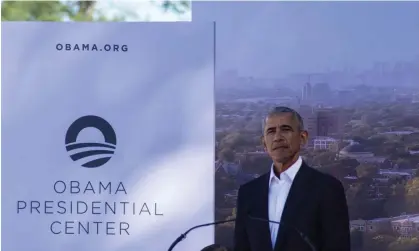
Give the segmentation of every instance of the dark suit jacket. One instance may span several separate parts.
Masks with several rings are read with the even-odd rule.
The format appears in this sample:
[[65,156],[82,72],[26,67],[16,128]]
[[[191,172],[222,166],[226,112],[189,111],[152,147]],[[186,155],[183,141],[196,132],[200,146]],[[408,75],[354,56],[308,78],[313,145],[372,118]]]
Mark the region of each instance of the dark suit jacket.
[[270,172],[241,186],[238,193],[236,218],[234,239],[235,251],[312,251],[310,247],[299,234],[298,231],[306,235],[318,251],[350,251],[350,234],[348,210],[343,186],[338,180],[331,176],[322,173],[310,167],[303,163],[293,182],[286,201],[274,249],[273,250],[270,235],[269,223],[252,219],[248,215],[268,220],[268,197]]

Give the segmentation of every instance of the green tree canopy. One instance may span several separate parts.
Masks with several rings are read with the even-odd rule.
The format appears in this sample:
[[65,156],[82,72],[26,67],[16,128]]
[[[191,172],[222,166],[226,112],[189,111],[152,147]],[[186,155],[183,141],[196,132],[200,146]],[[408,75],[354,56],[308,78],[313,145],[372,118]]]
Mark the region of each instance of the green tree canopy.
[[231,149],[225,148],[219,152],[219,159],[223,161],[232,162],[235,160],[235,156],[234,152]]
[[1,5],[1,15],[2,21],[60,21],[66,16],[70,14],[69,9],[66,5],[59,1],[3,1]]
[[363,232],[356,230],[352,230],[350,234],[351,240],[351,248],[355,250],[359,250],[360,249],[364,246],[363,243],[364,239],[363,234]]
[[343,166],[338,162],[332,162],[332,163],[320,166],[318,169],[318,170],[322,172],[333,176],[340,180],[343,180],[345,176],[347,176],[351,174],[349,168],[346,168]]
[[419,210],[419,178],[415,178],[406,183],[405,188],[405,196],[408,212],[418,212]]
[[388,247],[392,242],[396,241],[396,237],[389,235],[378,235],[374,236],[369,235],[365,236],[365,237],[363,249],[365,250],[372,251],[386,251]]
[[[2,1],[1,7],[2,13],[1,20],[4,21],[124,21],[124,14],[121,14],[116,17],[108,17],[96,9],[97,3],[96,1]],[[169,12],[177,14],[182,14],[190,10],[191,6],[191,1],[167,1],[160,2],[160,8],[166,12]],[[133,13],[124,13],[127,15],[132,14]]]
[[358,177],[361,178],[371,178],[375,176],[378,172],[379,169],[378,166],[370,164],[363,163],[356,167],[356,172]]
[[78,21],[90,21],[101,20],[99,16],[95,19],[93,12],[95,1],[74,1],[70,2],[60,1],[3,1],[1,6],[2,10],[2,21],[63,21],[67,20]]
[[415,251],[419,250],[419,240],[416,238],[414,238],[402,239],[401,238],[389,244],[388,249],[388,251]]
[[319,151],[315,153],[312,159],[312,165],[315,166],[321,166],[335,162],[336,158],[336,152],[323,151]]
[[227,134],[226,136],[222,138],[219,144],[219,146],[220,150],[229,149],[235,149],[233,150],[241,149],[247,146],[251,146],[253,147],[257,145],[261,143],[256,141],[258,140],[260,141],[260,138],[254,137],[250,134],[243,132],[235,132],[233,133]]
[[405,212],[406,212],[406,204],[405,193],[405,189],[404,185],[400,184],[394,184],[391,189],[391,193],[384,206],[384,211],[386,212],[387,216],[392,217],[400,215]]

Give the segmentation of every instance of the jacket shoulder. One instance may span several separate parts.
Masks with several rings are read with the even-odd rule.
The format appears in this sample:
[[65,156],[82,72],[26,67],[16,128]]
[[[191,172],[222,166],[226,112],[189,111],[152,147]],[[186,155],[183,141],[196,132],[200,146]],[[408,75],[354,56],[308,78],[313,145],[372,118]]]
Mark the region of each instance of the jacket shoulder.
[[262,186],[268,185],[268,181],[270,173],[266,173],[256,178],[241,185],[239,189],[239,192],[245,193],[248,191],[253,191],[257,188],[264,187]]
[[337,188],[342,187],[342,184],[339,179],[329,174],[327,174],[318,170],[307,165],[306,164],[307,169],[314,180],[322,185],[322,186],[331,187],[331,186]]

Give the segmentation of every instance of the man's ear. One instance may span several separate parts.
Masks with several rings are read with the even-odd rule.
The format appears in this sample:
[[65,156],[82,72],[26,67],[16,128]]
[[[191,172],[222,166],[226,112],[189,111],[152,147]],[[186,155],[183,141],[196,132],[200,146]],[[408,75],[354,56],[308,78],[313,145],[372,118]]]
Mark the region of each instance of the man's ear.
[[301,145],[306,145],[308,141],[308,132],[304,130],[304,132],[303,130],[300,134],[301,140]]

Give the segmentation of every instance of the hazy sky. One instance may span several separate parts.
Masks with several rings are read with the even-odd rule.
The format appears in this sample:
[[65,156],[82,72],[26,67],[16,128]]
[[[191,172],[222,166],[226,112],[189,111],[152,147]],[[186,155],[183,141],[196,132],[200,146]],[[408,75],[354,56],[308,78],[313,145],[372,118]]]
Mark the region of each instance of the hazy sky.
[[221,2],[203,3],[193,3],[193,21],[217,21],[217,66],[218,70],[235,68],[246,75],[275,76],[298,72],[313,72],[352,66],[358,68],[369,66],[377,61],[410,60],[419,55],[419,2],[280,2]]
[[162,22],[185,21],[191,21],[191,10],[181,9],[186,11],[183,13],[175,13],[172,11],[165,11],[162,7],[161,1],[140,1],[118,0],[119,1],[111,0],[101,0],[97,2],[96,9],[106,16],[112,18],[122,16],[125,18],[125,21],[145,21]]

